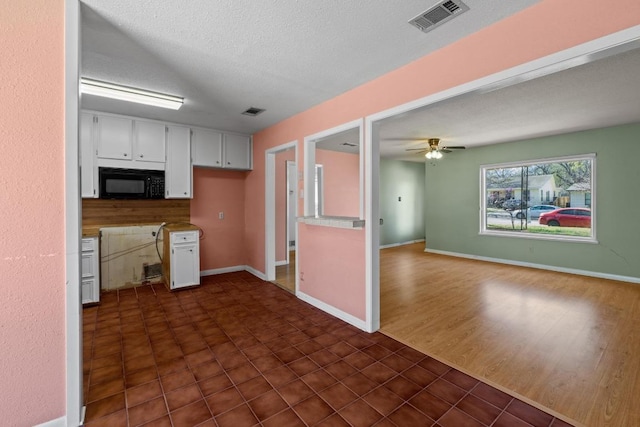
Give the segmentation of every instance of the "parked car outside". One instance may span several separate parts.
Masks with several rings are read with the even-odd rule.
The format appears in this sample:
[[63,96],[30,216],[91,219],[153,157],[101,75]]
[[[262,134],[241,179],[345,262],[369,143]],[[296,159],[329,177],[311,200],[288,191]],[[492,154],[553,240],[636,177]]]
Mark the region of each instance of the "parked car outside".
[[517,210],[513,211],[512,215],[518,219],[524,219],[526,215],[527,219],[538,219],[542,213],[552,211],[558,209],[558,207],[553,205],[534,205],[524,210]]
[[539,223],[543,225],[569,227],[591,227],[591,210],[587,208],[562,208],[549,212],[543,213],[539,219]]

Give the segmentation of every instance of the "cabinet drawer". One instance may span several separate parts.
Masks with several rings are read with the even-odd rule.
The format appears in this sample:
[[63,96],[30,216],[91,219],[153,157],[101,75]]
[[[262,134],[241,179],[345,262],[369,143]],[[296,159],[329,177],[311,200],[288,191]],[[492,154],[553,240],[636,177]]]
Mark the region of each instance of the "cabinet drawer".
[[173,232],[170,234],[171,238],[171,244],[189,243],[193,243],[198,241],[198,231],[185,231],[183,232]]
[[94,242],[97,240],[93,238],[83,238],[81,248],[82,252],[90,251],[94,251],[95,249]]

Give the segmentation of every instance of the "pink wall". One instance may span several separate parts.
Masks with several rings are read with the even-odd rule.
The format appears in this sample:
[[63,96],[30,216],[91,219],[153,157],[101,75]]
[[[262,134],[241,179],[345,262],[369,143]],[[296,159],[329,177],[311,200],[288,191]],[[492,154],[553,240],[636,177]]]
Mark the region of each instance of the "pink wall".
[[298,274],[300,278],[299,287],[300,291],[364,321],[366,318],[365,287],[358,284],[364,284],[365,276],[365,270],[364,257],[360,256],[365,251],[364,240],[364,230],[347,230],[314,225],[299,224],[299,235],[300,241],[304,241],[304,251],[299,251]]
[[295,150],[291,149],[283,152],[276,153],[275,158],[276,174],[275,178],[276,188],[275,198],[276,208],[276,215],[275,219],[276,225],[276,262],[281,261],[286,261],[287,257],[288,243],[286,238],[287,220],[286,210],[287,208],[287,176],[286,161],[295,161]]
[[21,1],[4,0],[0,6],[0,96],[4,101],[0,103],[0,142],[2,149],[0,162],[0,304],[0,425],[32,425],[65,416],[65,377],[66,373],[65,312],[64,126],[64,2],[47,0]]
[[[245,226],[245,180],[246,172],[219,170],[193,167],[193,198],[191,202],[191,222],[204,230],[204,237],[200,242],[201,271],[241,265],[246,265],[244,232]],[[224,212],[224,219],[219,220],[219,212]]]
[[359,175],[360,163],[359,155],[319,149],[316,149],[316,164],[321,164],[323,167],[324,179],[324,210],[323,214],[326,216],[342,216],[359,217],[360,213],[360,204],[359,193],[360,177]]
[[[294,140],[303,141],[304,137],[377,112],[445,90],[571,47],[638,24],[640,4],[637,0],[624,0],[612,10],[608,3],[594,0],[566,0],[561,2],[546,0],[539,3],[509,18],[372,81],[283,121],[254,135],[254,171],[248,176],[246,198],[248,264],[260,271],[264,271],[264,153],[266,149]],[[305,286],[310,295],[322,299],[328,296],[318,293],[326,279],[318,273],[332,267],[335,248],[331,245],[321,248],[315,247],[309,237],[299,236],[299,256],[304,257],[305,251],[321,251],[313,253],[316,267],[305,274]],[[350,262],[340,265],[342,270],[336,272],[343,298],[357,299],[363,297],[364,272],[355,275],[363,280],[349,281],[354,269],[365,268],[364,233],[356,235],[362,239],[360,253],[350,253]],[[318,228],[313,235],[315,239],[324,233],[334,236],[339,233],[349,233],[353,231]],[[299,153],[298,163],[302,164],[304,147]]]

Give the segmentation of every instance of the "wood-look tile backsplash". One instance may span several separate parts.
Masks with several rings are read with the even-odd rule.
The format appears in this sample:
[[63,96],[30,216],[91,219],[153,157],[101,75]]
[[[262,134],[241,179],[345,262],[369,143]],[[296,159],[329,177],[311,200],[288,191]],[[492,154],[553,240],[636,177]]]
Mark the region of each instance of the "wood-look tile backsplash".
[[157,199],[135,200],[89,199],[82,199],[82,223],[84,227],[91,226],[104,226],[158,224],[165,222],[190,222],[190,199]]

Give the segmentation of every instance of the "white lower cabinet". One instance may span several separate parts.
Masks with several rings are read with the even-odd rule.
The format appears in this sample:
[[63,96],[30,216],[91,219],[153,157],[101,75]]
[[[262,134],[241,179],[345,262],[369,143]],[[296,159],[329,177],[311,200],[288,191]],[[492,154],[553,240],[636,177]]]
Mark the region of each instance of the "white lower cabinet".
[[99,252],[98,237],[82,238],[81,269],[81,295],[83,304],[91,304],[100,302],[100,285],[99,262]]
[[165,228],[163,236],[164,246],[163,266],[165,282],[170,290],[175,290],[200,284],[199,236],[198,230],[179,231],[175,231]]

